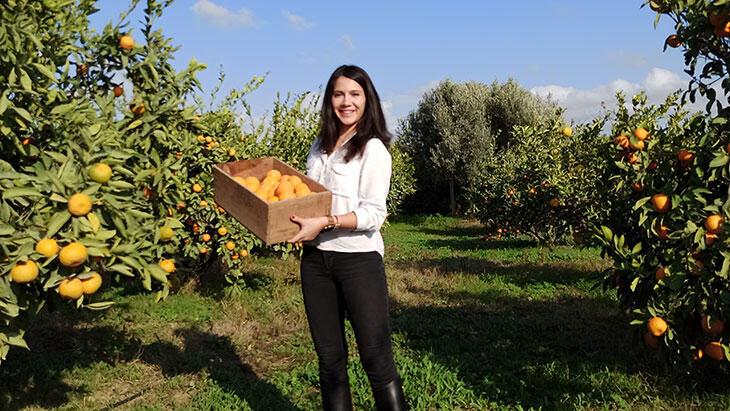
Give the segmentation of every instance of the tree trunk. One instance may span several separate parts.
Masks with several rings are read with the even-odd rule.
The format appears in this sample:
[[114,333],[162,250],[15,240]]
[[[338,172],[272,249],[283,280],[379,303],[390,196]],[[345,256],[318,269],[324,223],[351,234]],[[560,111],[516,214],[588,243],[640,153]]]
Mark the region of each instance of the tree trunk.
[[456,216],[456,204],[455,197],[454,180],[453,178],[449,178],[449,184],[450,200],[450,204],[451,212],[452,216]]

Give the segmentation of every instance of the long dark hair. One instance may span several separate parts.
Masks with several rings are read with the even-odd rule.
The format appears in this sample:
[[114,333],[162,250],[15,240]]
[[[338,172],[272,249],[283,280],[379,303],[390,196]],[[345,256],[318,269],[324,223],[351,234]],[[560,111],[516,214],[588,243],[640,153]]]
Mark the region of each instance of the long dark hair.
[[388,130],[378,94],[368,74],[362,68],[352,65],[342,65],[333,72],[328,81],[324,95],[321,113],[321,125],[319,133],[319,149],[329,154],[333,152],[339,136],[338,125],[339,121],[334,112],[332,104],[332,97],[336,80],[340,77],[345,77],[357,82],[364,90],[366,100],[364,113],[357,125],[357,134],[349,140],[344,161],[348,162],[357,155],[362,155],[366,144],[371,138],[379,138],[388,148],[392,137]]

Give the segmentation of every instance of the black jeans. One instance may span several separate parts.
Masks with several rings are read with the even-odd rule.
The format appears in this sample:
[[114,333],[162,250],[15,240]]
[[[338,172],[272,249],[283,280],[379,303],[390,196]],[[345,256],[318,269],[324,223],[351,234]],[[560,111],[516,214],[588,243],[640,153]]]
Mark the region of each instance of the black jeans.
[[347,347],[344,324],[345,312],[354,330],[362,364],[374,391],[398,378],[393,358],[389,317],[388,293],[382,256],[377,252],[359,252],[349,253],[320,250],[311,246],[305,246],[301,262],[301,273],[304,302],[309,325],[319,362],[320,383],[323,389],[337,389],[349,384],[347,374]]

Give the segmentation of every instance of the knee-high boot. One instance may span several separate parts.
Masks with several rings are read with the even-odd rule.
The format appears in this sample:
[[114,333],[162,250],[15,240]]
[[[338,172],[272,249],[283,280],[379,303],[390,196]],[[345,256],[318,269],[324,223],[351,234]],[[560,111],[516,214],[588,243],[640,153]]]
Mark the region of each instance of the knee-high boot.
[[321,388],[321,393],[323,405],[323,409],[326,411],[353,411],[350,387],[348,382],[343,383],[322,385]]
[[373,390],[375,401],[377,411],[403,411],[408,409],[407,406],[400,379],[396,377],[396,379],[383,386]]

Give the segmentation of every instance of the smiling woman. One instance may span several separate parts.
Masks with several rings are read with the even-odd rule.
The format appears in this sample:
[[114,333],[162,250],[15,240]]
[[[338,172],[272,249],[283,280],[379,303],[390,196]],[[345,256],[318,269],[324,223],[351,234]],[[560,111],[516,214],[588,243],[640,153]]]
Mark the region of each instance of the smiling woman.
[[378,410],[406,410],[406,403],[393,358],[389,317],[388,293],[383,261],[384,248],[380,230],[386,216],[386,201],[390,184],[392,160],[387,147],[390,141],[378,95],[367,73],[357,66],[340,66],[330,77],[324,95],[319,136],[313,144],[307,159],[307,174],[332,192],[332,211],[330,216],[315,218],[300,218],[292,215],[292,221],[300,225],[300,232],[289,242],[306,241],[301,262],[302,289],[309,326],[319,360],[321,394],[324,410],[351,410],[352,404],[347,369],[347,347],[344,319],[348,318],[354,329],[362,364],[368,376]]

